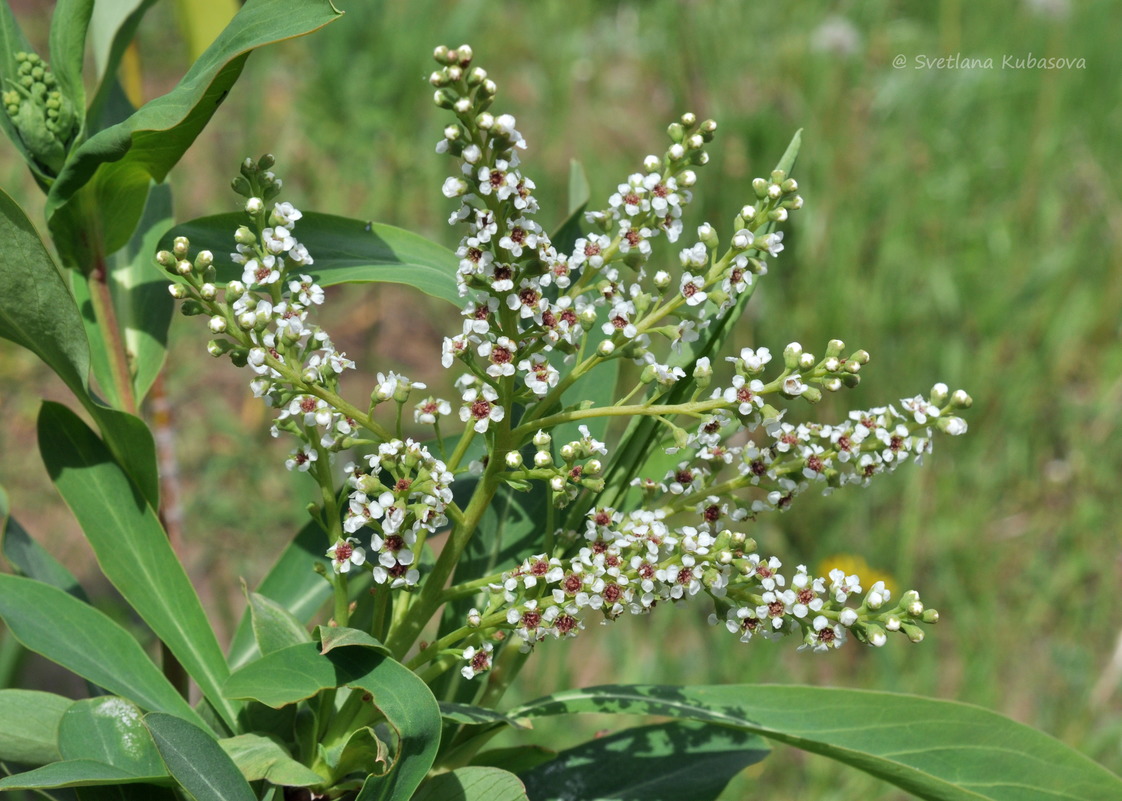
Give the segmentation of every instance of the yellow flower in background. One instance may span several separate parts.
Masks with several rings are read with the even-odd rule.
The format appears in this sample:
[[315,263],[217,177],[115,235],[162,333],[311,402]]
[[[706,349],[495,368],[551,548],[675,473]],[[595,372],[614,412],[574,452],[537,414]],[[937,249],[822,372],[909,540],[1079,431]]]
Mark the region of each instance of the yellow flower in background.
[[855,554],[842,553],[829,556],[821,560],[816,567],[818,575],[827,576],[831,570],[840,569],[848,575],[857,575],[861,580],[862,587],[867,590],[875,581],[883,581],[886,588],[896,595],[897,591],[897,586],[894,578],[890,573],[872,568],[864,558]]

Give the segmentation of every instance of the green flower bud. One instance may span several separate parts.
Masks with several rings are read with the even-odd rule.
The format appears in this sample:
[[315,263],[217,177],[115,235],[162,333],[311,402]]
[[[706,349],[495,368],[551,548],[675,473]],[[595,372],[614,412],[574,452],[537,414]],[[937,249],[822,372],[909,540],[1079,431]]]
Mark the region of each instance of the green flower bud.
[[964,391],[960,389],[954,392],[951,396],[951,406],[958,409],[964,409],[972,407],[972,398]]
[[187,288],[181,284],[175,283],[168,285],[169,292],[174,299],[181,300],[189,296],[189,293]]
[[755,178],[752,182],[752,188],[757,198],[762,200],[768,197],[768,182],[762,178]]
[[517,451],[509,451],[505,457],[505,462],[508,468],[512,469],[516,469],[522,466],[523,460],[522,455]]
[[783,354],[785,365],[788,370],[800,370],[799,361],[803,353],[802,345],[797,342],[792,342],[784,349]]
[[188,254],[190,245],[188,237],[178,236],[173,241],[173,253],[177,258],[182,259]]

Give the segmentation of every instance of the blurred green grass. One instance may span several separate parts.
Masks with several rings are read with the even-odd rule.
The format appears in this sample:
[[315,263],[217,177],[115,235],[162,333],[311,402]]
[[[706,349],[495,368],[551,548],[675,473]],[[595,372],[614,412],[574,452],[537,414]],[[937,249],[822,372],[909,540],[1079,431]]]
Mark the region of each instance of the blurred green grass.
[[[182,219],[229,209],[237,198],[223,188],[241,156],[272,151],[297,206],[400,225],[454,244],[439,186],[451,164],[431,152],[446,119],[432,106],[426,81],[433,45],[468,42],[501,89],[496,108],[514,113],[530,144],[524,167],[538,184],[543,208],[561,216],[570,157],[586,166],[595,197],[605,198],[648,152],[662,152],[666,123],[687,109],[720,122],[687,227],[708,219],[726,233],[756,174],[767,174],[795,129],[806,129],[796,174],[807,202],[788,227],[787,247],[756,295],[734,343],[779,348],[792,339],[817,352],[833,336],[873,353],[861,387],[812,411],[823,419],[927,390],[936,379],[968,389],[976,400],[966,438],[940,440],[924,468],[908,467],[865,490],[801,500],[790,513],[762,521],[756,538],[791,565],[840,552],[860,553],[942,612],[926,643],[814,656],[769,643],[741,646],[722,631],[707,631],[700,609],[670,610],[586,632],[577,643],[545,645],[533,659],[518,692],[528,698],[565,685],[613,682],[811,682],[929,694],[977,703],[1042,728],[1122,772],[1122,702],[1116,680],[1098,688],[1122,626],[1117,595],[1122,574],[1116,482],[1122,470],[1122,442],[1115,421],[1122,404],[1122,172],[1122,110],[1116,102],[1122,55],[1109,31],[1118,6],[1109,0],[1012,4],[854,2],[748,3],[733,0],[504,3],[351,1],[345,18],[317,34],[252,56],[244,78],[173,177]],[[241,376],[203,356],[203,331],[177,324],[169,384],[178,413],[191,551],[197,571],[254,577],[269,563],[281,540],[300,526],[309,489],[283,474],[261,410],[243,401]],[[441,380],[433,364],[447,313],[393,290],[338,293],[339,339],[369,371],[402,368],[419,379]],[[725,797],[903,798],[880,785],[789,750],[731,788]],[[140,48],[152,94],[180,74],[172,24],[148,26]],[[16,503],[48,515],[42,481],[7,458],[0,474]],[[4,448],[26,442],[33,396],[2,399]],[[1003,55],[1085,58],[1084,70],[1002,70]],[[918,69],[916,58],[994,58],[993,69]],[[4,150],[5,186],[33,197]],[[4,349],[0,372],[24,376],[27,363]],[[558,746],[579,729],[568,724],[538,734]]]

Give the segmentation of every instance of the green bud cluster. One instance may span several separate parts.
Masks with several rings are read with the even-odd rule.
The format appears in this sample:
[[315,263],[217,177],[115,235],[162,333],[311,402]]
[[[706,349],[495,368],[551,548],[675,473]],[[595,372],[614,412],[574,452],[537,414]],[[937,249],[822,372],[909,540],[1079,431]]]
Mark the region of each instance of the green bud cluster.
[[21,51],[15,54],[17,65],[16,78],[7,80],[10,87],[1,94],[5,112],[13,123],[24,145],[37,162],[53,175],[57,175],[65,161],[68,148],[77,135],[80,125],[80,118],[69,98],[64,95],[48,64],[36,54]]
[[[256,199],[260,207],[256,213],[263,211],[266,203],[276,198],[283,188],[283,181],[271,170],[275,165],[275,157],[271,154],[264,154],[256,161],[247,157],[240,166],[240,174],[231,181],[231,188],[239,195],[252,201]],[[253,212],[247,203],[247,211]]]

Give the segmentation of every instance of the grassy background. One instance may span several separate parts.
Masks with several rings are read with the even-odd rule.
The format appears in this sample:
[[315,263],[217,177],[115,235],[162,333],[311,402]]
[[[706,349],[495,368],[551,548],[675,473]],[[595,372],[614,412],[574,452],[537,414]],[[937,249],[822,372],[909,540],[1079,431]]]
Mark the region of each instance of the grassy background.
[[[596,197],[604,198],[647,152],[662,152],[665,124],[687,109],[721,124],[688,226],[708,219],[725,232],[756,174],[767,174],[796,128],[806,129],[797,174],[807,204],[788,227],[788,246],[756,296],[734,344],[780,347],[795,338],[816,352],[833,336],[874,355],[861,387],[813,410],[822,419],[928,389],[936,379],[968,389],[975,399],[967,438],[940,441],[925,468],[907,468],[864,491],[801,500],[790,513],[762,521],[756,538],[791,564],[851,552],[921,593],[944,616],[922,647],[896,642],[877,652],[853,648],[830,657],[796,654],[783,644],[742,645],[705,627],[701,609],[672,610],[588,632],[575,644],[547,644],[534,659],[518,692],[526,698],[562,685],[610,682],[809,682],[920,693],[978,703],[1048,731],[1122,772],[1122,698],[1113,654],[1122,623],[1117,597],[1122,571],[1116,482],[1122,470],[1122,441],[1114,421],[1122,405],[1122,173],[1122,110],[1115,101],[1122,54],[1109,32],[1118,7],[1109,0],[1039,0],[998,7],[961,1],[748,3],[741,0],[614,2],[352,2],[345,18],[316,35],[253,55],[238,86],[173,177],[182,219],[232,208],[237,198],[223,189],[240,156],[272,151],[297,206],[401,225],[454,244],[439,186],[450,163],[431,154],[445,120],[431,105],[426,77],[433,45],[469,42],[501,89],[497,109],[514,113],[530,143],[524,168],[538,183],[543,208],[561,218],[570,157],[585,164]],[[310,489],[277,469],[282,448],[268,440],[264,412],[241,390],[243,376],[207,360],[199,327],[177,323],[168,385],[177,413],[192,568],[210,581],[218,613],[227,620],[241,609],[224,587],[261,574],[284,539],[301,524]],[[435,383],[438,338],[453,325],[445,310],[391,289],[337,293],[332,334],[369,371],[399,368]],[[736,781],[727,798],[901,799],[899,792],[789,749]],[[2,349],[0,378],[25,385],[0,397],[0,447],[9,455],[34,446],[30,431],[39,396],[59,392],[23,353]],[[33,459],[0,459],[0,477],[29,529],[69,544],[69,525]],[[187,63],[170,18],[158,7],[140,45],[149,97],[173,83]],[[1002,69],[1002,56],[1027,56],[1085,58],[1084,69]],[[3,185],[31,206],[39,202],[7,150],[0,150]],[[919,59],[993,58],[993,69],[923,69]],[[568,725],[538,734],[558,746],[579,733]]]

